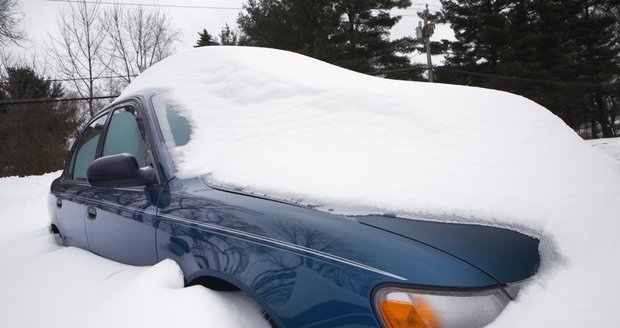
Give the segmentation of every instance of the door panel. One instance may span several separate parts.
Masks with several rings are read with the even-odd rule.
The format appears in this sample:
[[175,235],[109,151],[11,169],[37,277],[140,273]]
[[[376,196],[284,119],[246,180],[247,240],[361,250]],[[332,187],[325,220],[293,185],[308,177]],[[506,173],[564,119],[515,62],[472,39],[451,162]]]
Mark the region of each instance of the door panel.
[[[154,219],[155,221],[157,198],[158,186],[150,190],[145,187],[123,188],[100,188],[90,187],[85,210],[86,230],[90,250],[105,257],[121,262],[134,265],[148,265],[155,264],[157,260],[156,252]],[[135,156],[140,166],[147,165],[146,155],[147,147],[144,128],[140,124],[138,110],[133,106],[123,106],[117,108],[112,112],[103,143],[102,156],[114,155],[121,153],[129,153]]]
[[105,114],[96,119],[87,126],[77,141],[75,150],[72,154],[68,171],[59,182],[55,191],[56,195],[60,201],[56,209],[58,224],[62,235],[65,239],[66,244],[83,248],[88,249],[88,243],[85,226],[85,206],[90,188],[86,180],[86,174],[88,165],[95,159],[100,138],[105,126],[107,115]]
[[138,265],[151,265],[157,263],[154,225],[156,213],[156,208],[146,196],[144,190],[128,189],[100,189],[96,191],[94,187],[91,199],[97,199],[97,201],[90,201],[86,207],[86,230],[91,251],[107,258],[127,264]]
[[[88,241],[86,235],[84,216],[85,207],[84,206],[85,201],[78,196],[80,187],[75,186],[69,186],[58,195],[56,208],[58,224],[66,245],[79,247],[82,248],[88,248]],[[60,200],[60,206],[58,206],[58,200]]]

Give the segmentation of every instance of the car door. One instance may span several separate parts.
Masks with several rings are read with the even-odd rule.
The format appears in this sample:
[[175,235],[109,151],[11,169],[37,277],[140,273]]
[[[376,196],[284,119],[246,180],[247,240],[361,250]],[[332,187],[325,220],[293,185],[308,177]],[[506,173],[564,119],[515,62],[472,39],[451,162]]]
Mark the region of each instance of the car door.
[[96,116],[86,127],[76,142],[57,188],[56,209],[58,224],[66,245],[75,246],[88,249],[88,242],[85,227],[85,215],[86,211],[85,206],[87,195],[90,189],[87,180],[87,170],[88,166],[96,157],[100,138],[104,130],[107,118],[107,111]]
[[[113,188],[97,188],[90,186],[88,192],[88,196],[85,200],[85,227],[89,248],[93,252],[113,260],[134,265],[148,265],[156,263],[155,223],[157,199],[159,194],[160,186]],[[116,106],[112,111],[99,147],[100,156],[105,156],[123,153],[129,153],[135,156],[141,167],[154,164],[147,142],[145,127],[138,103],[132,102]]]

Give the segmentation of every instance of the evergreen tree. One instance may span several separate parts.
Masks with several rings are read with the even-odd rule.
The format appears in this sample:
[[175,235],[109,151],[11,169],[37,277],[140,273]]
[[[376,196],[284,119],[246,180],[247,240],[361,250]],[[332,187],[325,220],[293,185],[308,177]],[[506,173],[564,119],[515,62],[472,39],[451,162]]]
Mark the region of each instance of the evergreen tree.
[[293,51],[315,57],[331,57],[326,52],[325,45],[337,31],[339,24],[339,18],[333,7],[333,2],[324,0],[310,1],[286,0],[250,0],[243,6],[246,13],[241,13],[238,19],[238,24],[241,30],[240,43],[246,45],[270,47]]
[[389,40],[390,29],[399,21],[400,17],[392,17],[388,11],[394,7],[403,8],[411,5],[411,1],[399,0],[366,0],[364,1],[340,1],[339,6],[344,18],[340,24],[340,33],[334,36],[335,40],[344,44],[343,60],[346,65],[359,71],[375,69],[387,69],[406,66],[410,63],[407,57],[396,53],[396,43]]
[[442,0],[444,19],[449,22],[454,31],[457,42],[453,43],[453,53],[446,58],[451,65],[466,67],[480,66],[482,71],[493,72],[499,60],[500,55],[507,45],[508,41],[506,37],[508,33],[508,27],[506,13],[509,4],[509,0],[473,0],[469,1],[459,0]]
[[203,31],[198,33],[199,34],[199,38],[195,46],[193,47],[211,46],[215,45],[219,45],[219,43],[215,40],[213,36],[208,33],[206,29],[203,29]]
[[[540,1],[518,0],[442,0],[444,19],[452,25],[457,40],[449,44],[450,49],[445,69],[438,76],[438,81],[475,85],[510,91],[533,99],[564,119],[567,124],[576,129],[585,122],[592,121],[601,126],[603,136],[613,136],[614,102],[618,97],[617,80],[620,75],[618,35],[614,33],[618,23],[609,10],[610,0],[592,0],[587,2],[578,0],[554,0]],[[450,70],[473,72],[469,74],[453,74]]]
[[[66,139],[75,132],[80,123],[75,118],[74,108],[53,102],[16,105],[0,104],[0,150],[0,176],[41,174],[61,169],[66,153],[64,146]],[[63,96],[63,91],[60,83],[52,83],[38,76],[31,68],[23,67],[14,67],[7,69],[5,82],[0,85],[0,101],[47,98],[59,98]]]
[[[566,32],[565,31],[564,19],[567,15],[566,9],[556,1],[545,1],[535,2],[524,0],[519,0],[512,3],[511,10],[506,13],[507,24],[509,31],[506,35],[508,43],[493,73],[502,76],[510,76],[525,80],[530,79],[544,81],[563,81],[567,78],[563,75],[568,63],[567,58],[564,53],[563,44]],[[552,110],[560,116],[572,110],[564,104],[575,104],[579,99],[570,99],[575,92],[565,93],[571,87],[561,83],[536,83],[491,77],[486,83],[488,87],[505,90],[525,96]],[[563,115],[568,122],[570,116]]]
[[270,47],[297,52],[344,67],[362,72],[370,72],[375,70],[408,67],[410,62],[404,53],[413,51],[413,45],[407,46],[403,40],[389,41],[389,30],[399,21],[400,17],[392,17],[388,11],[394,7],[403,8],[411,4],[410,0],[340,0],[336,1],[318,0],[314,1],[296,0],[249,0],[244,6],[244,11],[237,20],[241,31],[240,44]]
[[221,44],[224,45],[237,45],[238,43],[238,37],[236,32],[232,30],[228,24],[225,24],[225,25],[222,29],[219,35]]
[[614,115],[613,98],[618,99],[617,84],[615,89],[612,82],[620,77],[620,46],[616,43],[618,37],[614,34],[617,22],[613,16],[606,9],[610,1],[598,0],[592,0],[587,2],[581,1],[575,1],[571,7],[574,13],[570,22],[569,30],[571,34],[571,38],[567,40],[566,44],[570,49],[570,71],[577,81],[583,81],[596,85],[585,90],[585,95],[589,100],[589,118],[597,122],[601,129],[603,137],[612,137],[616,136],[613,126]]

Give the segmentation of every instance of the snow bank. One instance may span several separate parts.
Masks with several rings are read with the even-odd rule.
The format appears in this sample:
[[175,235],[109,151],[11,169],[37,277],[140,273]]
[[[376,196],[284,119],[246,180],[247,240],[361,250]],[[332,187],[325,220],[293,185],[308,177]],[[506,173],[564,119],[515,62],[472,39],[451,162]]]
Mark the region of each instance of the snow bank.
[[557,117],[527,99],[506,93],[476,88],[385,80],[354,73],[301,56],[270,49],[232,47],[203,47],[168,58],[146,71],[123,92],[123,96],[148,88],[160,89],[160,101],[175,106],[190,120],[193,128],[192,141],[174,150],[181,178],[207,174],[215,182],[282,198],[323,205],[322,209],[348,214],[383,213],[388,212],[407,217],[423,216],[432,219],[490,224],[518,229],[542,238],[542,270],[533,282],[492,326],[497,327],[539,327],[616,326],[615,310],[618,304],[620,266],[616,252],[620,247],[620,172],[617,163],[587,145]]
[[254,304],[242,295],[217,292],[197,286],[183,289],[183,278],[179,267],[173,261],[165,261],[152,267],[135,267],[113,262],[77,248],[57,246],[48,232],[47,196],[51,182],[60,173],[53,173],[48,175],[22,178],[0,178],[0,198],[3,204],[0,210],[0,281],[0,327],[47,327],[51,328],[114,327],[226,327],[230,328],[247,327],[268,327]]
[[616,138],[596,139],[585,141],[596,149],[600,150],[605,154],[620,163],[620,137]]

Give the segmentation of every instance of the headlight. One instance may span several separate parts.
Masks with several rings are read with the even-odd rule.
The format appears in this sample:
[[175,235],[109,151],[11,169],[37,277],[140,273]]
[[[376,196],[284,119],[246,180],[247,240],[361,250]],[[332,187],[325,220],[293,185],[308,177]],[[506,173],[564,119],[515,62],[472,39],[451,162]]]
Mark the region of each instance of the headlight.
[[445,292],[416,290],[397,287],[387,287],[378,290],[374,296],[374,306],[380,322],[387,328],[479,328],[491,323],[500,313],[511,300],[505,292],[498,288],[479,291],[465,292]]

